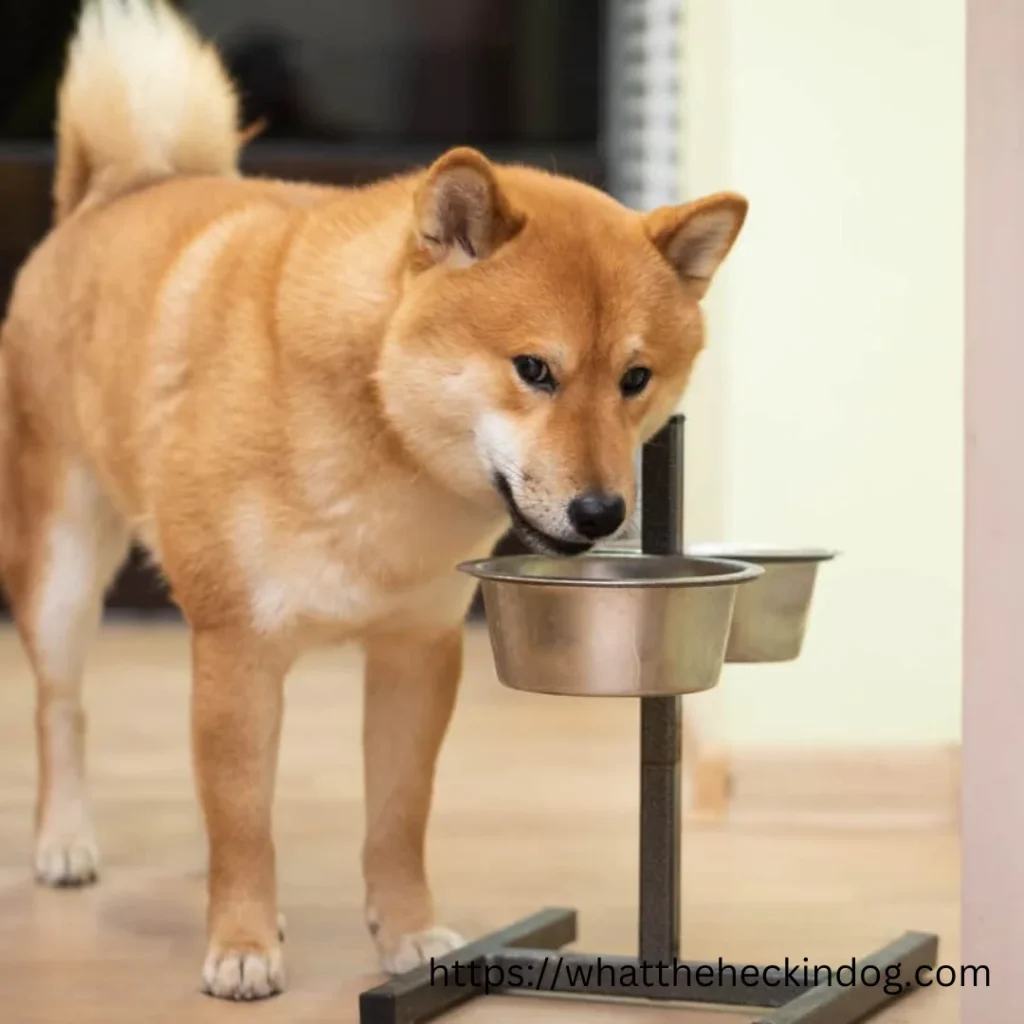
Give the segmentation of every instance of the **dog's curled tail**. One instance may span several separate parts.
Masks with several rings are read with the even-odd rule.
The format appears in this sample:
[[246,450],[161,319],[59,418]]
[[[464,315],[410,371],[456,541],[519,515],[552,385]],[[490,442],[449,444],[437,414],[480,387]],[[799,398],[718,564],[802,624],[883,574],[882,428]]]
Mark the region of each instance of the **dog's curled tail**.
[[236,90],[216,50],[199,36],[193,27],[164,0],[85,0],[58,92],[57,157],[53,196],[56,221],[62,221],[84,202],[104,202],[153,181],[176,175],[234,174],[245,135],[239,131],[239,104]]

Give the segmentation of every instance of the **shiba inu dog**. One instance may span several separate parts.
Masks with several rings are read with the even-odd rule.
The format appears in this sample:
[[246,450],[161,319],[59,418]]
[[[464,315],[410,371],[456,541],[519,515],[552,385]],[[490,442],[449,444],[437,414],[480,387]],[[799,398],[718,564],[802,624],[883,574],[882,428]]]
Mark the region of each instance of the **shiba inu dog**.
[[48,886],[84,884],[97,878],[98,854],[87,804],[81,679],[88,642],[99,622],[105,591],[135,537],[151,551],[190,627],[193,653],[192,740],[197,783],[209,840],[208,941],[202,988],[214,996],[247,1000],[271,995],[285,984],[277,918],[271,814],[284,679],[296,656],[313,644],[355,642],[365,646],[366,918],[386,972],[403,972],[462,943],[436,920],[422,857],[436,761],[453,706],[460,672],[462,623],[474,587],[456,563],[486,554],[511,522],[536,550],[571,556],[616,533],[634,509],[636,452],[676,408],[705,339],[700,302],[745,222],[745,198],[728,192],[644,214],[628,209],[597,189],[540,170],[494,164],[474,149],[456,148],[417,172],[353,190],[243,178],[237,164],[244,138],[235,91],[217,53],[163,0],[87,0],[71,47],[59,94],[53,227],[21,267],[2,329],[0,428],[0,570],[37,683],[38,789],[34,872]]

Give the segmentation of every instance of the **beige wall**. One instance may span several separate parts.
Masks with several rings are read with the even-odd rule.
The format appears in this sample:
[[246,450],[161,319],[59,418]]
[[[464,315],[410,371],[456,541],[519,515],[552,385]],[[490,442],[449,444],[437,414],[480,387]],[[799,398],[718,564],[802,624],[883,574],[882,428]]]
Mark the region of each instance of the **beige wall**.
[[805,655],[791,666],[729,666],[719,691],[690,702],[696,717],[729,745],[908,745],[956,742],[960,734],[961,591],[963,10],[958,0],[771,0],[688,0],[684,31],[685,189],[691,195],[730,186],[746,193],[752,202],[747,228],[713,297],[710,312],[711,347],[684,408],[689,418],[688,537],[829,545],[845,552],[822,576]]

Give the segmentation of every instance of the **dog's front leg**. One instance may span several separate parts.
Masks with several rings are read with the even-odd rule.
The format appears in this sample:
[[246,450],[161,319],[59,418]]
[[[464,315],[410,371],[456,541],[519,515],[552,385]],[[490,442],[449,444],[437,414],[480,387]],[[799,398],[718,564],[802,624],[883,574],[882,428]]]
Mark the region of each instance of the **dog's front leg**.
[[464,944],[459,935],[436,924],[424,861],[425,835],[430,808],[436,761],[453,710],[462,664],[462,627],[439,634],[378,636],[367,643],[364,715],[364,748],[367,830],[363,854],[367,922],[379,950],[383,969],[390,974],[402,973]]
[[197,631],[193,638],[193,749],[199,790],[209,839],[208,916],[209,945],[201,979],[206,993],[228,999],[254,999],[269,996],[283,989],[284,977],[276,911],[275,853],[270,825],[281,725],[284,680],[290,661],[281,650],[244,630]]

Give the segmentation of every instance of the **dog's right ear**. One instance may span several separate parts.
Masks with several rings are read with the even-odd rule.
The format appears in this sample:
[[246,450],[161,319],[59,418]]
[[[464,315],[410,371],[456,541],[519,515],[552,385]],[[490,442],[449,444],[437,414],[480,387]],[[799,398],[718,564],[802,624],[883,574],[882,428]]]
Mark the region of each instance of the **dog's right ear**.
[[432,264],[446,263],[455,267],[464,267],[486,258],[517,234],[526,219],[512,208],[499,183],[493,165],[480,153],[473,148],[460,147],[443,154],[429,169],[415,197],[415,215],[418,246]]

